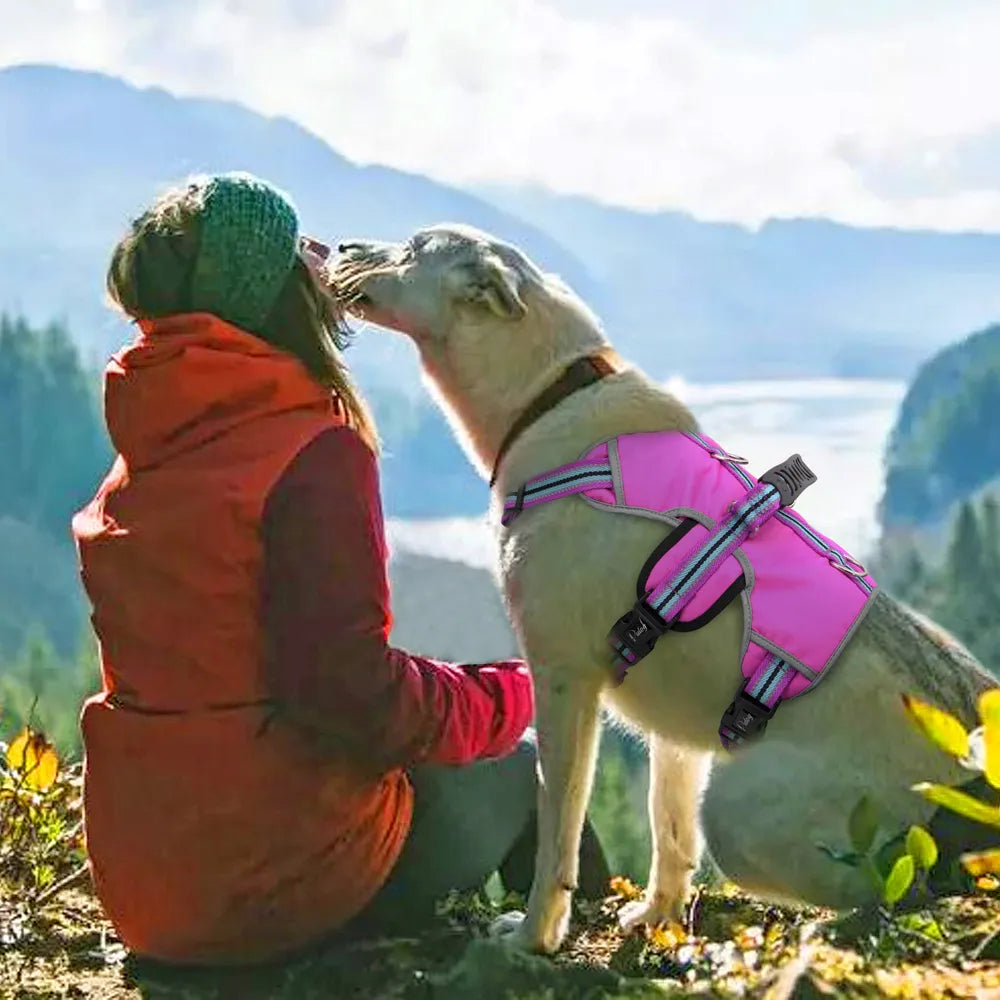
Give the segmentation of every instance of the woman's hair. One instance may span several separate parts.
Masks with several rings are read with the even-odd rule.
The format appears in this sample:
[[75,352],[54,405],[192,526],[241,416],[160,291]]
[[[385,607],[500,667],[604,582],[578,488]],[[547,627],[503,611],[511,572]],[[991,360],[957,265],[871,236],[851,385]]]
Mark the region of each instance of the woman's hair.
[[[193,184],[165,192],[131,227],[114,249],[106,278],[107,293],[114,305],[132,319],[152,319],[191,311],[191,280],[199,245],[203,187]],[[313,377],[342,400],[350,423],[373,450],[378,450],[377,434],[370,410],[352,382],[340,355],[350,335],[333,294],[320,282],[297,254],[291,271],[261,328],[249,331],[269,343],[297,357]]]

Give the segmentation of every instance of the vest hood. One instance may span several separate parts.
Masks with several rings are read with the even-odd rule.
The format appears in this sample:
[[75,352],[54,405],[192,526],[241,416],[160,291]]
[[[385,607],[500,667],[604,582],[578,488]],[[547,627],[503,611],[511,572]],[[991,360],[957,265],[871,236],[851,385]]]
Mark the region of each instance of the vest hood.
[[314,379],[296,357],[208,313],[192,313],[139,322],[140,337],[113,357],[105,371],[104,404],[106,424],[114,447],[133,470],[156,465],[170,457],[192,449],[246,421],[295,410],[323,411],[337,408],[334,396]]

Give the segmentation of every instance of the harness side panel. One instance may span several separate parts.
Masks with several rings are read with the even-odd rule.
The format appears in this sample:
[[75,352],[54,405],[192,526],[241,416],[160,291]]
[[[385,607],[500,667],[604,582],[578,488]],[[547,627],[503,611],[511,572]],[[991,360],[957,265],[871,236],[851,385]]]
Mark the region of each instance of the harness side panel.
[[[745,543],[744,548],[753,563],[758,584],[752,600],[753,638],[762,637],[770,647],[792,663],[801,662],[821,678],[843,647],[845,637],[852,633],[870,605],[871,594],[866,594],[852,577],[835,569],[829,558],[814,549],[786,523],[775,517],[760,528],[759,532]],[[802,693],[815,682],[800,672],[789,685],[783,697],[788,698]],[[749,677],[753,671],[744,663],[744,674]]]
[[[793,510],[783,510],[765,523],[699,587],[681,613],[680,621],[688,623],[704,616],[744,574],[748,580],[743,609],[750,614],[744,628],[748,638],[741,666],[747,679],[770,655],[779,655],[797,670],[783,697],[795,697],[819,681],[863,619],[878,586],[844,549],[814,529]],[[586,496],[618,512],[657,517],[676,524],[687,518],[698,522],[653,565],[643,589],[650,594],[701,552],[712,528],[759,482],[742,467],[723,460],[726,452],[709,438],[670,431],[626,434],[612,440],[611,453],[615,458],[615,489],[588,490]],[[587,460],[607,460],[609,451],[607,441],[587,452]]]

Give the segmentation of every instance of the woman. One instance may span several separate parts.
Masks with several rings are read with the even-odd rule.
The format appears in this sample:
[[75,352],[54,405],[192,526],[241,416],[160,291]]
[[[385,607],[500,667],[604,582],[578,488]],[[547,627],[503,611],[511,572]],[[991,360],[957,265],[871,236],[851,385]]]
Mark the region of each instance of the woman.
[[[315,263],[302,248],[296,211],[285,195],[247,174],[199,178],[161,198],[135,222],[113,252],[107,282],[111,299],[139,325],[139,338],[110,361],[105,378],[105,415],[118,458],[93,499],[72,525],[101,650],[103,690],[83,707],[86,834],[95,889],[124,943],[140,955],[182,963],[238,963],[276,957],[346,927],[382,928],[425,916],[447,888],[473,888],[499,867],[523,892],[533,861],[534,748],[525,731],[533,712],[530,676],[519,660],[472,666],[443,663],[390,648],[386,559],[372,420],[339,358],[344,333]],[[597,849],[583,874],[597,892],[608,872]]]

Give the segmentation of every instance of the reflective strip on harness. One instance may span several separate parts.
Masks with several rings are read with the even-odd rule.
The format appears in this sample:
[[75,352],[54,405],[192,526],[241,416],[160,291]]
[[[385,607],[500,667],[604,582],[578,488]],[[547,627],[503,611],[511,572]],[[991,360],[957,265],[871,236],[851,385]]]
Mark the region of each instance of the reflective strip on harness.
[[635,605],[614,624],[608,637],[615,654],[613,668],[620,684],[629,669],[650,653],[667,631],[691,631],[704,626],[743,592],[745,630],[741,665],[744,681],[720,720],[719,739],[728,750],[762,734],[781,700],[802,694],[823,677],[871,605],[877,585],[861,564],[788,508],[816,478],[797,454],[755,479],[741,467],[746,460],[730,454],[705,435],[667,430],[623,435],[595,445],[580,460],[532,478],[503,500],[502,524],[508,525],[527,507],[578,494],[598,508],[629,514],[646,512],[671,524],[672,530],[650,556],[637,578]]
[[647,602],[668,622],[674,618],[692,598],[702,582],[716,570],[729,555],[761,524],[776,513],[780,507],[780,497],[776,488],[769,484],[761,484],[751,489],[743,503],[733,511],[729,519],[719,525],[676,577],[669,580],[650,596]]
[[612,471],[609,463],[576,462],[554,469],[547,473],[528,481],[517,493],[509,495],[505,501],[501,522],[505,526],[521,513],[522,509],[601,487],[612,488]]

